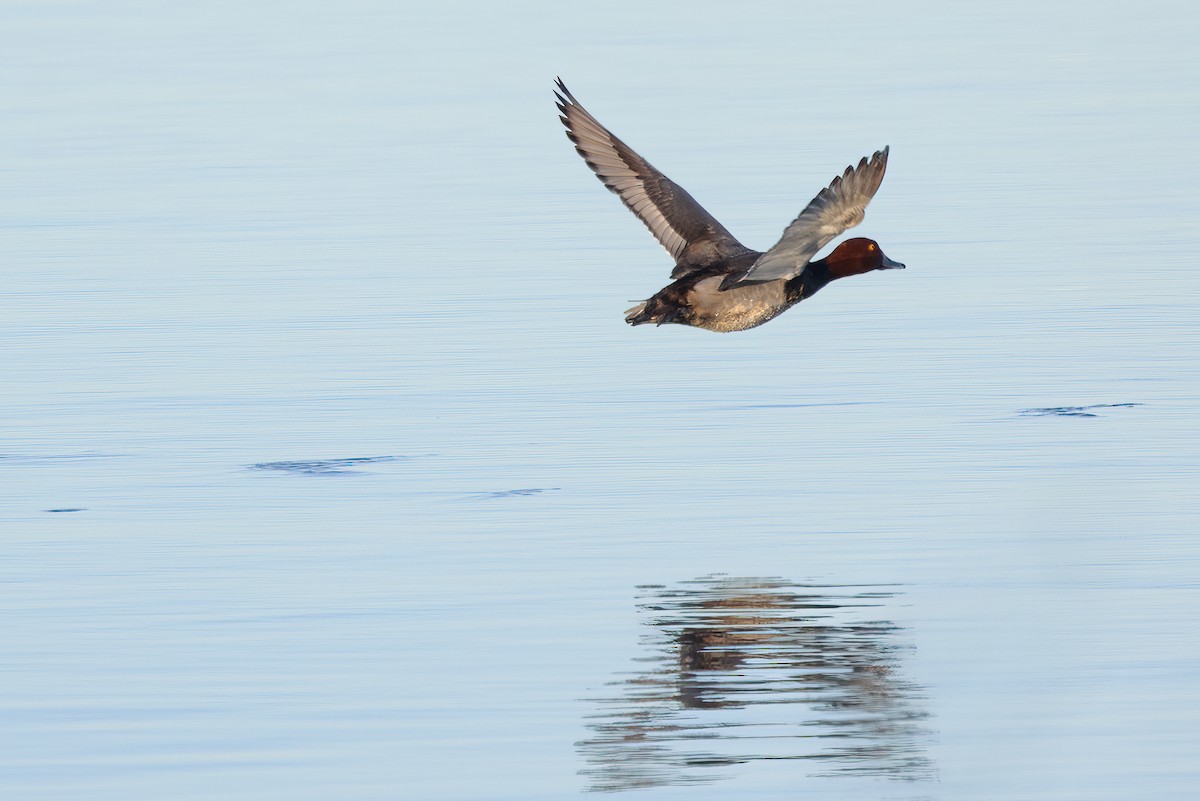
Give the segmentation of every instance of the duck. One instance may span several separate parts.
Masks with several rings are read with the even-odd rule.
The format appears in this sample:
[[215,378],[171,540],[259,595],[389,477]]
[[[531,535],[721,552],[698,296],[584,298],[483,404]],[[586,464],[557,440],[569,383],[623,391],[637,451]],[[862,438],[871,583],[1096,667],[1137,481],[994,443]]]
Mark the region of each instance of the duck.
[[630,326],[676,324],[724,333],[759,327],[814,294],[834,280],[878,270],[905,269],[905,265],[886,256],[876,241],[862,237],[843,241],[826,257],[813,260],[819,251],[846,230],[863,222],[866,207],[879,189],[886,170],[890,147],[882,148],[834,178],[785,229],[779,241],[764,253],[746,247],[685,191],[607,129],[578,102],[559,77],[554,94],[566,134],[592,171],[644,224],[675,261],[670,284],[624,313]]

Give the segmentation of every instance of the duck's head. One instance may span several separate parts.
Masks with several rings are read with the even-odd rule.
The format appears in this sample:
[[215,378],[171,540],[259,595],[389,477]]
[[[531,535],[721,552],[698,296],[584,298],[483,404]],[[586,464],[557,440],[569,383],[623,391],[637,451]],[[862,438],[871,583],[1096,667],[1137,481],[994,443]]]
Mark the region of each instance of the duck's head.
[[904,269],[905,265],[887,257],[875,241],[865,238],[854,238],[842,242],[826,259],[832,279],[865,273],[873,270],[890,269]]

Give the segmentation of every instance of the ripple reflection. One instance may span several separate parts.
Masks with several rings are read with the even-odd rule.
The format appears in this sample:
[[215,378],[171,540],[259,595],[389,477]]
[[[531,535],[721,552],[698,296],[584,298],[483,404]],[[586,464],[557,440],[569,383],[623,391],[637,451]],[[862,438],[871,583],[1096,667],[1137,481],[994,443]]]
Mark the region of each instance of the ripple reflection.
[[921,706],[922,689],[900,676],[903,655],[911,649],[900,626],[881,618],[880,609],[898,593],[890,587],[800,585],[780,579],[717,576],[667,586],[641,586],[638,606],[648,630],[642,634],[643,667],[610,685],[612,694],[595,700],[600,710],[588,720],[589,738],[578,743],[592,791],[613,791],[714,781],[730,777],[729,766],[760,760],[813,760],[813,776],[869,775],[908,780],[932,778],[933,766],[925,754],[928,732],[919,722],[929,715]]

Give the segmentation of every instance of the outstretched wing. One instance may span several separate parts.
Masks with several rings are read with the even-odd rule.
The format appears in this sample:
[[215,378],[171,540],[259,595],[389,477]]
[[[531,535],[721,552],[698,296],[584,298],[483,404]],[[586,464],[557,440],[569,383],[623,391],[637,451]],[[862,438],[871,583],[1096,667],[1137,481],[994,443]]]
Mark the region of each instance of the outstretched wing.
[[602,125],[579,104],[559,78],[556,95],[562,121],[575,148],[608,189],[618,195],[625,205],[641,220],[677,263],[671,277],[676,278],[719,260],[750,252],[684,190],[657,170]]
[[844,231],[859,224],[863,220],[866,207],[879,188],[886,170],[889,147],[874,153],[869,162],[864,157],[856,167],[847,167],[843,175],[834,178],[828,187],[822,190],[785,230],[781,239],[758,259],[737,283],[751,283],[793,278],[799,275],[819,250]]

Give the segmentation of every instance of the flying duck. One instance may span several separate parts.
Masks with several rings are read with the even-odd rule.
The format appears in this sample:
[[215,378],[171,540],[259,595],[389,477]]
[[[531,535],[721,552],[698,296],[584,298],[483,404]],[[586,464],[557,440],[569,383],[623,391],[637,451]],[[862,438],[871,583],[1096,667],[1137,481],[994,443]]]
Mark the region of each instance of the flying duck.
[[761,325],[814,294],[833,280],[881,269],[903,269],[905,265],[887,257],[875,241],[861,237],[843,241],[824,259],[812,260],[819,250],[844,231],[860,223],[885,174],[889,151],[887,147],[851,166],[822,190],[784,231],[781,239],[767,252],[754,251],[739,242],[687,192],[664,175],[597,121],[575,98],[559,78],[555,95],[567,135],[596,176],[640,219],[675,260],[671,284],[625,313],[629,325],[674,323],[720,332],[741,331]]

